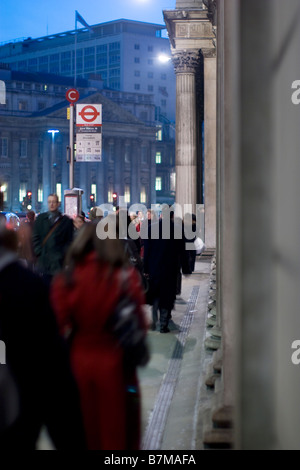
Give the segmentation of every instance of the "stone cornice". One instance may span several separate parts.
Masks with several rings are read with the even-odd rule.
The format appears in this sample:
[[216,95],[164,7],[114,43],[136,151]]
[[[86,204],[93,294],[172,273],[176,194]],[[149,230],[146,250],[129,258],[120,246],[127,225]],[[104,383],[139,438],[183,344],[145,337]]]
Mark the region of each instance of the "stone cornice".
[[174,53],[172,59],[175,70],[175,73],[196,73],[197,69],[199,65],[199,55],[198,51],[193,52],[189,51],[182,51]]
[[207,16],[208,18],[215,27],[217,22],[216,20],[217,4],[217,0],[203,0],[204,5],[206,6],[208,11]]

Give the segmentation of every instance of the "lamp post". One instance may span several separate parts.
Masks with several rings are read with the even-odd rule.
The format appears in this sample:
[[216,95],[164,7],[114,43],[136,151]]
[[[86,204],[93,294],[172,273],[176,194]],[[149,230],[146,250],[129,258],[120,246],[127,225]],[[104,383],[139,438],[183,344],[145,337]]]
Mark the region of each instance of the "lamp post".
[[55,159],[55,146],[54,148],[55,142],[55,135],[60,132],[59,130],[55,129],[51,129],[47,131],[49,132],[48,133],[52,135],[51,155],[51,185],[50,185],[52,194],[53,193],[56,193],[55,184],[55,170],[56,166]]

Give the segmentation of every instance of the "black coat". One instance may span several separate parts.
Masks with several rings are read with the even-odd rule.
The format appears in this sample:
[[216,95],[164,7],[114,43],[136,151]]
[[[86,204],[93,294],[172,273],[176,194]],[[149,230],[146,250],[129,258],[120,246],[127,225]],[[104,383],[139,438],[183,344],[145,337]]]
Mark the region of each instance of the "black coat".
[[[177,283],[177,277],[181,268],[184,274],[190,274],[189,264],[187,254],[185,250],[185,241],[182,233],[179,239],[175,239],[175,225],[171,220],[170,225],[170,236],[166,239],[163,235],[163,220],[149,226],[148,239],[144,239],[144,272],[149,275],[150,290],[152,299],[159,298],[159,306],[169,310],[173,309],[176,297]],[[158,239],[153,238],[153,233],[158,233]]]
[[63,216],[59,224],[43,246],[43,242],[48,233],[51,229],[51,224],[48,216],[48,212],[39,215],[35,222],[33,230],[33,244],[34,252],[37,257],[37,266],[41,272],[52,276],[61,270],[67,249],[72,241],[74,233],[73,221],[67,216]]
[[42,425],[46,426],[49,434],[57,449],[85,449],[84,435],[78,391],[70,368],[66,346],[59,336],[55,318],[49,304],[47,290],[40,278],[17,262],[13,262],[0,271],[0,314],[1,340],[5,342],[6,348],[6,360],[15,376],[19,388],[21,400],[21,410],[18,418],[12,427],[0,435],[0,449],[11,450],[27,450],[34,449]]

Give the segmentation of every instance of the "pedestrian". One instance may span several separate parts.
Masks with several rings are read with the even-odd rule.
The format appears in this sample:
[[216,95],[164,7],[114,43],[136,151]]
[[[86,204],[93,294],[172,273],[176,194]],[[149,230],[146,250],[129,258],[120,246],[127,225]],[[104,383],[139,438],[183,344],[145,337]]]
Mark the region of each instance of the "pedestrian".
[[51,288],[53,303],[61,333],[69,336],[71,361],[73,369],[79,388],[88,446],[89,450],[138,450],[140,446],[140,394],[136,368],[129,366],[124,360],[124,352],[108,325],[114,316],[115,309],[122,297],[132,300],[135,305],[135,320],[140,326],[140,333],[146,337],[146,325],[143,308],[144,300],[139,276],[135,268],[130,265],[126,257],[123,246],[118,239],[99,239],[96,234],[97,226],[93,224],[86,224],[72,243],[66,259],[67,270],[56,277]]
[[[184,240],[181,233],[181,238],[175,237],[175,227],[172,210],[171,212],[167,205],[163,210],[162,216],[159,221],[149,226],[149,231],[148,236],[144,241],[144,273],[148,277],[150,288],[149,301],[152,306],[152,320],[151,329],[156,330],[159,312],[160,333],[168,333],[170,330],[168,326],[171,318],[171,313],[175,303],[177,288],[178,271],[181,265],[183,274],[190,274],[190,270],[186,253]],[[181,224],[179,228],[179,234],[182,229]]]
[[18,253],[19,257],[24,263],[30,269],[34,270],[36,262],[36,258],[33,247],[33,229],[36,217],[35,211],[31,210],[27,212],[25,220],[21,222],[20,226],[17,232],[18,238]]
[[[66,347],[59,334],[54,314],[50,306],[47,289],[40,277],[27,268],[18,260],[17,253],[17,233],[1,227],[0,234],[0,338],[6,345],[6,365],[0,365],[0,368],[9,367],[13,375],[17,389],[17,398],[14,402],[11,393],[7,398],[12,408],[14,419],[9,423],[4,420],[5,414],[0,406],[0,451],[35,450],[41,429],[45,426],[55,448],[59,450],[77,450],[86,448],[78,389],[71,370]],[[6,394],[5,384],[0,383],[0,395]]]
[[62,269],[63,264],[66,252],[72,241],[74,232],[73,220],[64,214],[63,216],[59,210],[59,200],[57,194],[50,194],[48,197],[48,212],[43,213],[38,216],[35,222],[33,230],[33,244],[34,252],[37,258],[37,267],[47,285],[49,286],[54,275]]

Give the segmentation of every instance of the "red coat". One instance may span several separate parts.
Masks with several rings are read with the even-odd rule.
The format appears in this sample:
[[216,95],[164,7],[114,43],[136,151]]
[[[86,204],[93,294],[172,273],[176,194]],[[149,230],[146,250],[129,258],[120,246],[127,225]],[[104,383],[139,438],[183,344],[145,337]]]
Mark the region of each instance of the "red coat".
[[[140,400],[135,370],[130,378],[124,371],[122,358],[123,352],[112,335],[104,327],[118,301],[122,289],[120,281],[120,269],[111,270],[107,265],[99,263],[93,252],[74,270],[72,287],[67,286],[63,274],[57,276],[53,283],[51,296],[61,333],[65,334],[66,328],[72,327],[74,332],[70,353],[73,371],[79,387],[83,415],[89,449],[116,450],[139,449],[140,420],[139,409]],[[134,268],[127,268],[128,276],[128,291],[139,307],[138,313],[141,317],[146,333],[146,324],[143,312],[144,299],[139,277]],[[129,385],[134,385],[137,389],[137,394],[132,394],[127,391]]]

